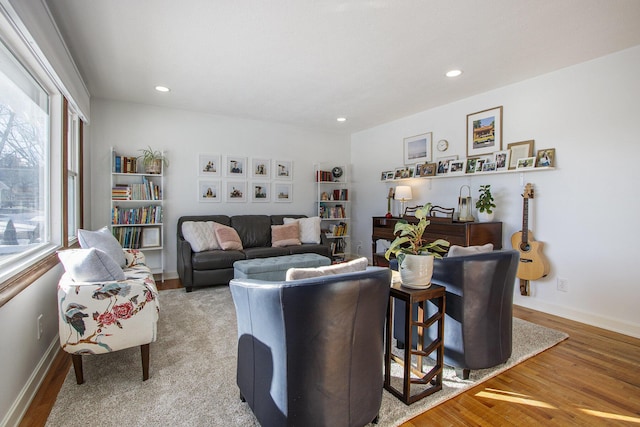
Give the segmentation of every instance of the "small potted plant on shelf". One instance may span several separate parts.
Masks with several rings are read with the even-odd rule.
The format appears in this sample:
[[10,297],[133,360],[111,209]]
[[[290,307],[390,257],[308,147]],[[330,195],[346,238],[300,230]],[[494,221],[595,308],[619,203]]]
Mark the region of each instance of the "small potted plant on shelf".
[[398,260],[398,266],[403,286],[418,289],[424,289],[429,287],[433,270],[433,258],[442,258],[442,254],[446,252],[450,243],[443,239],[438,239],[432,242],[428,242],[423,239],[423,235],[430,222],[427,218],[431,209],[432,204],[428,203],[414,212],[418,223],[410,223],[404,219],[399,220],[395,225],[394,232],[397,236],[385,253],[385,257],[388,261],[393,254]]
[[150,147],[143,149],[137,151],[142,151],[142,155],[137,158],[141,159],[144,166],[145,173],[152,174],[162,174],[162,167],[168,167],[168,161],[166,157],[158,150],[154,150]]
[[493,208],[496,208],[496,204],[494,203],[494,199],[491,193],[490,185],[481,185],[479,189],[480,195],[476,203],[476,207],[478,210],[478,220],[481,222],[487,222],[492,221],[494,217],[494,213]]

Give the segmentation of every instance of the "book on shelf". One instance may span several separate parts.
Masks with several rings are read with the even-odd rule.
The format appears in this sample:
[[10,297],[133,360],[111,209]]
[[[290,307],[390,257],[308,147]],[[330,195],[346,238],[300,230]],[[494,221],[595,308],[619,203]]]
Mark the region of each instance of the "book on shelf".
[[334,181],[333,176],[331,171],[325,171],[320,170],[316,171],[316,182],[332,182]]
[[320,204],[319,217],[326,219],[337,219],[346,218],[345,211],[344,207],[342,205],[328,206],[324,204]]
[[162,206],[158,205],[130,208],[118,206],[117,205],[112,208],[112,224],[116,225],[127,224],[158,224],[162,223]]
[[333,224],[329,225],[328,230],[328,234],[332,236],[333,237],[337,237],[346,236],[348,227],[347,223],[343,222],[341,222],[337,224]]
[[114,236],[118,241],[123,248],[128,249],[139,249],[140,247],[142,232],[142,227],[120,227],[112,229],[112,232]]
[[143,183],[137,184],[119,185],[112,187],[112,200],[152,200],[157,201],[162,200],[162,193],[159,186],[145,177],[142,178]]
[[137,157],[120,156],[115,152],[113,152],[113,158],[112,163],[113,167],[112,172],[117,173],[137,173]]

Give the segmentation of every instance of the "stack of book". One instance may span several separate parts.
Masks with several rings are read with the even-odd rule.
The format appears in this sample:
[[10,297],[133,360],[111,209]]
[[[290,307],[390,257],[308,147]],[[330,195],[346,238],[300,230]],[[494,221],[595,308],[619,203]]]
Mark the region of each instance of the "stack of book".
[[118,185],[112,188],[112,200],[131,200],[131,190],[129,186],[123,185]]

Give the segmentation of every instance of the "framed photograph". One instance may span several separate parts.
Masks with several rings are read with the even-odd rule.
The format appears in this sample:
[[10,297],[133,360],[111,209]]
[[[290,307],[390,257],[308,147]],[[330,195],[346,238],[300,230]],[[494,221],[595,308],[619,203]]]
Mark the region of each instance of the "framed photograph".
[[527,140],[508,144],[507,149],[509,152],[510,159],[509,162],[509,169],[516,169],[518,159],[534,156],[533,155],[534,140]]
[[160,234],[161,232],[160,227],[145,227],[142,231],[142,238],[141,247],[144,248],[157,247],[161,246],[160,243]]
[[478,158],[467,158],[466,163],[466,167],[465,172],[468,174],[477,172],[476,171],[476,165]]
[[492,161],[488,161],[484,162],[482,170],[484,172],[495,172],[496,170],[496,163]]
[[226,181],[225,184],[225,188],[226,202],[247,202],[247,195],[246,193],[247,185],[246,181]]
[[555,163],[555,148],[551,148],[553,149],[548,149],[538,150],[536,156],[536,167],[554,167]]
[[437,168],[436,175],[443,175],[447,174],[449,170],[449,166],[450,162],[458,159],[458,155],[453,155],[455,156],[450,156],[438,158],[437,161]]
[[273,186],[274,202],[292,202],[292,184],[288,183],[274,183]]
[[410,167],[404,167],[396,168],[394,174],[394,179],[405,179],[412,178],[416,169],[412,166],[408,166]]
[[393,172],[391,171],[384,171],[382,172],[381,173],[380,180],[383,181],[388,180],[389,174],[391,174],[391,179],[393,179]]
[[517,170],[524,169],[530,169],[535,167],[536,159],[536,157],[531,156],[533,157],[527,157],[518,159],[516,164],[516,168]]
[[220,181],[218,180],[200,179],[198,182],[198,198],[199,202],[221,202],[221,192]]
[[449,170],[448,174],[451,175],[460,175],[465,173],[465,168],[466,162],[463,160],[451,160],[449,164]]
[[230,177],[235,177],[237,178],[242,177],[246,177],[247,159],[246,157],[234,156],[226,156],[225,161],[225,176]]
[[281,180],[292,181],[293,169],[292,161],[286,160],[274,160],[274,179]]
[[410,164],[427,162],[431,161],[432,153],[432,133],[430,132],[419,135],[404,138],[404,161],[405,165]]
[[198,174],[201,176],[221,176],[220,154],[198,154]]
[[251,202],[269,202],[271,193],[270,184],[266,182],[252,182],[250,187],[251,191]]
[[490,154],[502,150],[502,106],[493,108],[467,115],[467,157]]
[[387,178],[385,179],[389,180],[393,180],[394,179],[394,175],[395,175],[394,171],[388,171],[387,174]]
[[504,150],[494,153],[494,158],[493,160],[496,166],[495,170],[498,171],[507,170],[509,165],[509,150]]
[[476,161],[475,173],[483,172],[483,169],[484,165],[488,160],[485,158],[477,158]]
[[423,163],[421,164],[417,164],[416,167],[414,175],[416,177],[422,177],[433,176],[436,174],[436,170],[437,166],[436,163]]
[[267,179],[271,178],[271,159],[251,158],[251,178]]

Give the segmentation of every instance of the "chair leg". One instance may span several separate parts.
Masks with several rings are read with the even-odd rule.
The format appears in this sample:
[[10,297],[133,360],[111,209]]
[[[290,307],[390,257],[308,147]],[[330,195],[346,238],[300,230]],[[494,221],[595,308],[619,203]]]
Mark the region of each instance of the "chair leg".
[[149,377],[149,354],[150,344],[145,344],[140,346],[141,350],[142,365],[143,371],[143,381],[146,381]]
[[380,417],[378,413],[375,418],[371,421],[371,423],[377,425],[379,422],[379,417]]
[[71,354],[76,378],[77,382],[78,385],[83,384],[84,380],[83,377],[83,373],[82,356],[79,354]]

